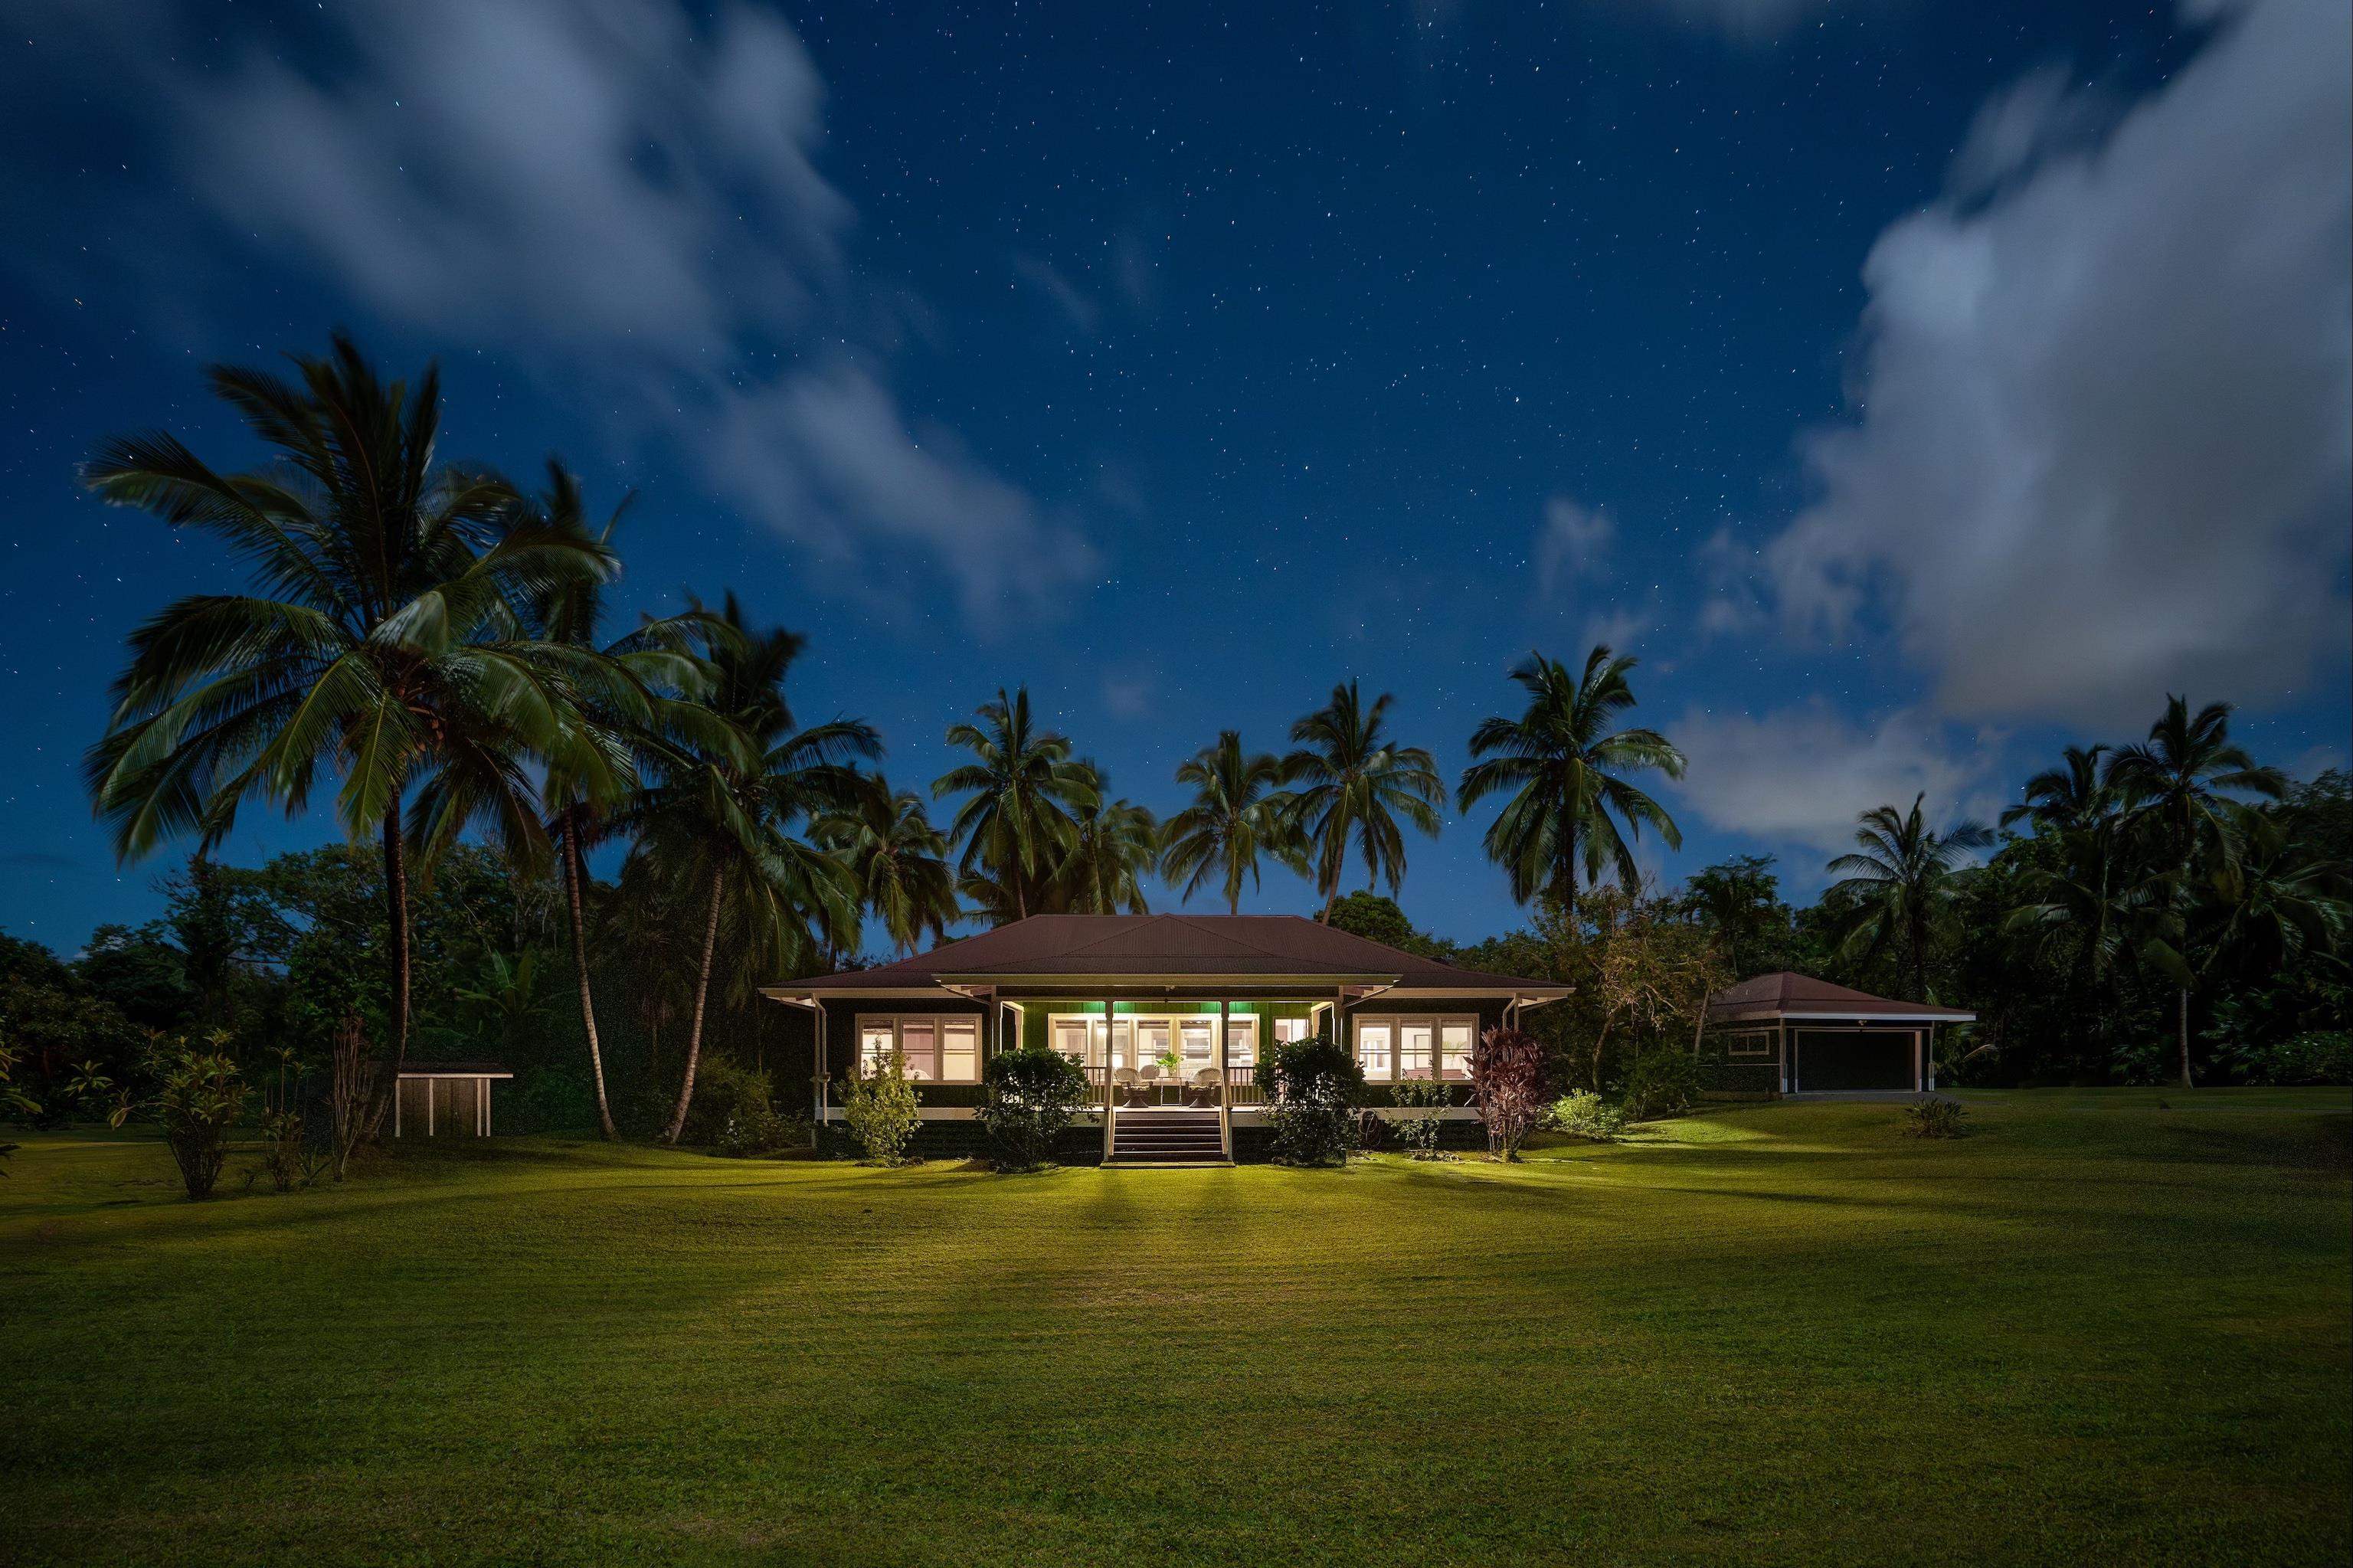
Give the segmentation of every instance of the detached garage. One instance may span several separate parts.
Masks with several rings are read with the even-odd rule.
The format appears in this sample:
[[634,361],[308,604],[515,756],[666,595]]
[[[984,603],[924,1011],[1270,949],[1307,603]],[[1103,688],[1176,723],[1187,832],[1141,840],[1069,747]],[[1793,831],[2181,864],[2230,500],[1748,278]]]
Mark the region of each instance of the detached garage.
[[1775,1082],[1780,1094],[1858,1093],[1918,1093],[1935,1090],[1933,1033],[1937,1023],[1974,1022],[1974,1012],[1883,998],[1786,970],[1745,980],[1711,998],[1707,1012],[1707,1033],[1726,1064],[1753,1065],[1757,1075]]

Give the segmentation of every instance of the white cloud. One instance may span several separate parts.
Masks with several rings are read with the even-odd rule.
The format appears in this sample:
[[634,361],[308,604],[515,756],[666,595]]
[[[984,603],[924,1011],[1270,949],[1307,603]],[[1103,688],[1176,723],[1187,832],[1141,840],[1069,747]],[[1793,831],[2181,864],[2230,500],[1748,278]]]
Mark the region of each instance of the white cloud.
[[849,282],[840,251],[855,214],[818,171],[824,87],[795,33],[769,9],[723,2],[704,24],[663,0],[356,0],[317,23],[335,37],[332,76],[297,69],[291,22],[218,69],[197,70],[150,36],[171,32],[164,11],[57,9],[54,26],[90,29],[93,51],[128,59],[147,74],[119,79],[159,121],[189,183],[239,241],[314,260],[352,300],[460,344],[494,347],[633,434],[661,433],[695,450],[710,484],[799,547],[839,565],[908,550],[949,574],[977,621],[994,599],[1066,586],[1092,567],[1092,549],[942,430],[911,431],[878,369],[844,363],[842,342],[894,341],[923,324],[920,302],[864,294]]
[[1548,598],[1572,577],[1588,574],[1600,563],[1615,533],[1615,523],[1606,509],[1588,508],[1564,495],[1552,496],[1546,503],[1544,520],[1532,552],[1541,592]]
[[1072,526],[1043,517],[1027,493],[993,477],[971,461],[950,430],[911,431],[887,389],[861,368],[840,362],[722,402],[719,421],[701,449],[712,484],[777,530],[843,566],[854,566],[870,538],[923,547],[946,565],[959,597],[976,623],[987,624],[990,608],[1010,601],[1029,611],[1050,607],[1054,594],[1094,568],[1095,552]]
[[1851,847],[1858,813],[1885,803],[1908,808],[1916,794],[1926,793],[1926,812],[1940,822],[1985,813],[1996,803],[1987,786],[1999,758],[1985,737],[1957,738],[1944,725],[1917,710],[1895,710],[1871,721],[1852,721],[1818,698],[1805,704],[1756,716],[1691,710],[1666,732],[1683,751],[1688,764],[1684,779],[1667,787],[1710,825],[1723,831],[1834,855]]
[[1756,578],[1757,551],[1742,547],[1730,524],[1720,525],[1695,551],[1706,596],[1699,612],[1699,630],[1703,637],[1746,635],[1761,628],[1768,619]]
[[2096,150],[2051,153],[2076,133],[2077,105],[2046,86],[2003,100],[1963,176],[2010,181],[1982,206],[1959,194],[1888,228],[1866,260],[1865,362],[1854,424],[1805,443],[1820,497],[1767,552],[1782,606],[1800,622],[1833,631],[1883,616],[1935,677],[1944,710],[1965,715],[2046,715],[2097,723],[2141,714],[2168,688],[2258,700],[2287,691],[2320,656],[2345,656],[2345,519],[2353,501],[2353,95],[2344,66],[2353,44],[2353,14],[2341,0],[2251,0],[2170,82],[2130,109]]

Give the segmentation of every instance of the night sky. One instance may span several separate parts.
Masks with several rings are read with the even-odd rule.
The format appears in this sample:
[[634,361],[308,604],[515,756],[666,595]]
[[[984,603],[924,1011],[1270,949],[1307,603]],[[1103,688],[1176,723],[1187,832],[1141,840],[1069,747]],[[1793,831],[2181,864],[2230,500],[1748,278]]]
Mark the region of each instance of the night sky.
[[[118,869],[78,780],[129,630],[176,594],[240,586],[216,546],[79,496],[74,466],[104,434],[163,424],[224,465],[255,454],[201,387],[203,366],[318,349],[343,323],[391,370],[443,365],[446,450],[531,477],[559,450],[606,503],[634,488],[621,603],[658,610],[728,589],[812,639],[795,689],[803,719],[857,714],[883,729],[892,780],[922,789],[949,764],[941,730],[1018,683],[1128,797],[1177,810],[1174,767],[1226,726],[1268,750],[1341,679],[1397,694],[1396,731],[1458,774],[1476,721],[1519,706],[1504,672],[1532,646],[1576,664],[1597,639],[1640,655],[1641,713],[1690,753],[1687,781],[1662,788],[1686,842],[1642,855],[1666,880],[1741,850],[1778,854],[1791,891],[1809,895],[1862,808],[1926,790],[1933,812],[1989,818],[2064,740],[2135,738],[2172,690],[2242,704],[2237,728],[2262,757],[2306,776],[2345,760],[2348,729],[2348,512],[2353,501],[2353,132],[2345,0],[2072,6],[2047,0],[1555,0],[1554,4],[717,6],[638,0],[341,0],[290,6],[39,0],[12,8],[0,62],[0,927],[73,952],[96,923],[148,918],[174,854]],[[1411,846],[1402,903],[1420,925],[1471,939],[1516,918],[1479,845],[1488,809]],[[225,853],[246,863],[335,831],[251,808]],[[1273,868],[1250,909],[1312,911],[1304,886]]]

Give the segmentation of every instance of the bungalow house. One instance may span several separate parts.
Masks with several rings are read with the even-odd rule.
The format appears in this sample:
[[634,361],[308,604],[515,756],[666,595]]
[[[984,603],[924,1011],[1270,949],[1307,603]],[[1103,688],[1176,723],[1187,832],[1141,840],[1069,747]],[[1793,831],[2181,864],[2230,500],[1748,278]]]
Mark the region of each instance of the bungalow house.
[[[1106,1162],[1126,1164],[1226,1160],[1264,1134],[1257,1067],[1270,1045],[1335,1028],[1363,1067],[1373,1106],[1385,1106],[1401,1078],[1465,1083],[1479,1032],[1567,993],[1567,987],[1448,966],[1295,916],[1039,915],[887,965],[763,989],[766,996],[812,1012],[818,1044],[812,1107],[823,1139],[839,1139],[842,1108],[835,1085],[900,1053],[917,1085],[923,1126],[917,1146],[942,1153],[969,1143],[984,1065],[992,1054],[1018,1047],[1054,1049],[1083,1065],[1091,1091],[1082,1126]],[[1443,1114],[1454,1121],[1476,1120],[1461,1103]]]

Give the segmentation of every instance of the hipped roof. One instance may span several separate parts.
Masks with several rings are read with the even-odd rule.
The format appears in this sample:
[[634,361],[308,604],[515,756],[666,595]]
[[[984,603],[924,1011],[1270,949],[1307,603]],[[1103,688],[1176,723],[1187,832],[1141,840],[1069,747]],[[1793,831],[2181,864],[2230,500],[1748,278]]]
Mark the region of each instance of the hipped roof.
[[818,994],[956,984],[1038,984],[1066,979],[1110,980],[1124,976],[1233,980],[1308,979],[1329,982],[1546,996],[1565,995],[1567,988],[1549,982],[1479,971],[1429,959],[1298,916],[1140,915],[1041,915],[1029,917],[894,963],[769,988],[775,993]]
[[1888,999],[1788,970],[1746,980],[1714,995],[1708,1006],[1708,1021],[1712,1023],[1785,1018],[1812,1020],[1886,1018],[1928,1022],[1970,1022],[1975,1013],[1953,1008]]

